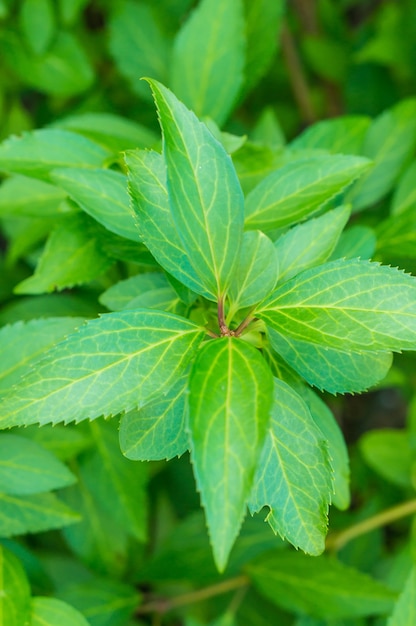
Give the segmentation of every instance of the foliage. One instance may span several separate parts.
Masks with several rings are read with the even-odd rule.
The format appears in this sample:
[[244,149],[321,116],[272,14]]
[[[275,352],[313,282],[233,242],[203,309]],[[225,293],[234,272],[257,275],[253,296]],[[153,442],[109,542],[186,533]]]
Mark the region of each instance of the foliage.
[[[4,78],[0,202],[0,222],[3,240],[0,324],[0,623],[9,626],[51,624],[131,626],[149,623],[238,626],[278,623],[299,626],[402,626],[412,623],[415,601],[414,499],[416,413],[414,367],[416,344],[416,240],[415,191],[416,105],[412,42],[415,2],[387,3],[362,15],[359,2],[293,3],[239,0],[89,2],[85,0],[0,1],[2,72]],[[351,445],[351,494],[349,456],[340,421],[349,440],[353,439],[346,416],[355,394],[377,386],[377,399],[392,390],[403,398],[408,418],[406,429],[359,430],[359,445]],[[382,531],[388,524],[394,530],[386,542]]]

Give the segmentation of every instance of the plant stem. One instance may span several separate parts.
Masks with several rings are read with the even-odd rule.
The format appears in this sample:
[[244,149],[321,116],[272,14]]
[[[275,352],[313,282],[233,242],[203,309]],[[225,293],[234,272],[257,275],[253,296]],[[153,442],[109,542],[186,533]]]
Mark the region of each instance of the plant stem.
[[205,600],[228,592],[237,589],[241,589],[248,586],[250,583],[249,577],[243,575],[197,590],[189,592],[173,598],[162,598],[153,600],[138,607],[137,614],[144,614],[155,613],[162,614],[173,609]]
[[342,531],[336,532],[328,536],[326,543],[326,549],[335,552],[339,550],[352,540],[373,530],[384,526],[404,517],[416,512],[416,498],[407,502],[385,510],[367,519],[347,528]]

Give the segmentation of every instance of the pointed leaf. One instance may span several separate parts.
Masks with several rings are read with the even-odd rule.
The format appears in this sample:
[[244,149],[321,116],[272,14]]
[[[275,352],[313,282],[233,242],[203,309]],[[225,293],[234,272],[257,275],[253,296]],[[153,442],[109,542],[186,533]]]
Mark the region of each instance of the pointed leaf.
[[342,259],[305,271],[282,285],[264,302],[256,315],[280,333],[296,340],[325,345],[344,351],[379,350],[416,349],[416,279],[394,268],[356,259],[346,261]]
[[24,0],[19,13],[19,25],[26,44],[34,55],[41,55],[45,53],[55,34],[56,29],[54,3],[50,0]]
[[275,286],[279,275],[279,268],[277,256],[273,245],[270,239],[258,230],[244,233],[240,254],[233,279],[228,294],[231,300],[233,308],[238,309],[255,304],[271,293]]
[[2,433],[0,437],[0,492],[15,495],[24,495],[44,492],[66,486],[75,482],[76,478],[63,463],[57,460],[54,455],[35,442],[17,435]]
[[290,147],[293,149],[324,149],[329,151],[334,154],[362,154],[362,147],[366,132],[371,122],[370,117],[354,115],[355,116],[344,116],[339,118],[320,121],[310,126],[291,142]]
[[41,178],[47,177],[50,170],[57,167],[71,167],[92,168],[102,166],[108,156],[108,152],[93,142],[77,134],[66,131],[50,129],[43,129],[24,133],[21,137],[12,136],[0,145],[0,170],[19,173]]
[[416,568],[414,565],[408,577],[404,588],[395,606],[392,614],[387,623],[387,626],[408,626],[411,624],[416,623]]
[[297,223],[316,212],[323,204],[340,192],[369,167],[370,161],[366,158],[343,155],[324,155],[289,163],[278,169],[262,180],[248,195],[246,201],[245,226],[250,229],[270,230]]
[[275,533],[288,540],[297,548],[314,555],[320,554],[325,548],[325,540],[328,508],[333,488],[330,463],[325,439],[315,423],[306,404],[292,388],[282,381],[274,379],[274,400],[270,423],[256,473],[253,490],[250,497],[250,507],[252,511],[260,511],[264,505],[270,508],[267,520]]
[[52,216],[59,214],[59,206],[66,196],[65,192],[55,186],[40,180],[35,179],[20,175],[16,175],[4,180],[0,188],[0,214],[17,216],[22,215],[35,217]]
[[167,459],[182,455],[189,447],[188,435],[186,428],[188,417],[187,391],[188,387],[189,372],[186,372],[171,388],[165,395],[151,402],[140,409],[127,413],[121,417],[120,426],[120,446],[123,453],[128,459],[145,461]]
[[114,415],[122,411],[130,410],[148,401],[170,387],[184,369],[204,336],[204,330],[189,321],[174,315],[157,311],[138,310],[107,314],[98,319],[90,321],[63,342],[51,349],[33,371],[29,372],[15,391],[2,401],[0,427],[38,423],[55,423],[94,418],[103,415]]
[[279,263],[279,282],[283,282],[304,270],[323,263],[329,258],[334,249],[344,227],[348,220],[350,212],[348,207],[342,206],[334,210],[330,211],[319,217],[309,220],[303,224],[297,225],[277,239],[275,246]]
[[249,567],[249,574],[258,590],[267,598],[290,611],[325,619],[339,619],[386,613],[393,605],[396,594],[383,584],[363,573],[349,567],[334,559],[323,556],[313,558],[299,553],[284,551],[275,551],[261,557]]
[[38,494],[23,496],[8,495],[0,493],[0,535],[4,537],[9,537],[31,533],[35,533],[60,528],[80,521],[80,516],[74,511],[69,508],[52,493]]
[[45,597],[34,597],[31,602],[31,620],[28,626],[55,626],[59,623],[59,626],[90,626],[81,613],[68,604],[55,598]]
[[272,387],[272,378],[270,370],[260,354],[254,347],[241,340],[233,338],[224,338],[208,342],[199,354],[193,368],[190,381],[190,417],[189,422],[192,459],[197,483],[205,511],[216,563],[220,570],[224,569],[231,548],[238,533],[245,513],[246,503],[252,484],[255,469],[268,422]]
[[287,362],[294,369],[311,385],[334,394],[339,393],[356,393],[368,390],[384,378],[391,367],[393,355],[389,352],[351,352],[293,338],[279,333],[270,327],[268,330],[271,343],[274,348]]
[[83,210],[109,230],[132,241],[140,241],[139,230],[136,216],[130,205],[127,189],[127,179],[125,175],[111,170],[97,169],[77,169],[63,168],[51,171],[51,178],[57,185],[68,193],[72,199],[76,201]]
[[127,152],[125,158],[128,171],[129,190],[133,207],[137,215],[141,238],[154,257],[162,267],[192,290],[209,298],[215,300],[215,294],[208,291],[201,280],[195,272],[190,263],[181,240],[176,229],[170,209],[166,181],[166,168],[163,156],[153,151],[149,152],[136,150]]
[[113,265],[114,261],[103,252],[98,239],[94,234],[94,223],[88,217],[81,213],[75,213],[64,220],[51,234],[36,267],[35,274],[19,283],[14,290],[16,294],[39,294],[56,290],[60,290],[90,281],[98,277]]
[[0,616],[2,626],[21,626],[27,623],[30,607],[30,587],[24,570],[20,562],[14,554],[8,550],[0,543]]
[[236,100],[243,81],[245,27],[241,0],[202,0],[194,10],[177,35],[174,44],[172,66],[172,89],[177,96],[200,117],[205,116],[211,117],[220,125],[226,120]]
[[167,168],[167,177],[171,210],[180,237],[192,265],[204,284],[210,292],[222,297],[227,290],[237,258],[242,237],[244,202],[242,191],[230,157],[208,130],[168,89],[155,81],[149,81],[155,98],[164,140],[164,152]]

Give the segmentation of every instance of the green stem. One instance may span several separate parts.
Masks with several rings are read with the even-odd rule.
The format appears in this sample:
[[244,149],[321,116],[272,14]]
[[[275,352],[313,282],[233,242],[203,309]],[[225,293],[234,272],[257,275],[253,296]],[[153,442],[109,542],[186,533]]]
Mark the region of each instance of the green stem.
[[416,498],[407,502],[385,510],[365,520],[347,528],[345,530],[333,533],[328,536],[326,543],[326,549],[335,552],[339,550],[352,540],[373,530],[382,527],[411,514],[416,513]]
[[162,598],[154,600],[144,604],[137,609],[137,614],[144,614],[155,613],[162,614],[173,609],[198,602],[238,589],[246,587],[250,584],[249,577],[242,575],[198,590],[189,592],[173,598]]

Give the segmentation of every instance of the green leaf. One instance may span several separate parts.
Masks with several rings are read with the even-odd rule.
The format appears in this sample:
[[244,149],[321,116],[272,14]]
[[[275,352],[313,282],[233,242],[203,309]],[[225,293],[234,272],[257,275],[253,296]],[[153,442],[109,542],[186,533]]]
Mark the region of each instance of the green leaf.
[[381,430],[371,431],[366,433],[361,437],[359,447],[362,454],[367,464],[378,474],[383,478],[397,486],[404,488],[412,488],[412,468],[414,457],[410,442],[408,432],[397,430],[390,428],[385,428]]
[[216,563],[219,569],[223,570],[245,514],[246,504],[252,485],[255,470],[268,422],[272,388],[272,375],[267,365],[258,351],[250,345],[241,340],[233,338],[223,338],[208,342],[200,352],[193,367],[190,382],[190,413],[189,424],[191,439],[191,451],[196,479],[205,511]]
[[274,402],[272,408],[270,423],[259,462],[250,499],[250,509],[254,512],[260,511],[266,505],[270,510],[266,518],[273,530],[296,547],[310,554],[317,555],[324,551],[328,508],[333,489],[332,480],[332,471],[325,439],[315,423],[305,402],[292,388],[281,380],[274,379]]
[[88,282],[98,277],[113,265],[114,261],[103,252],[94,231],[94,222],[82,213],[76,213],[63,220],[51,234],[41,255],[33,275],[19,283],[14,290],[16,294],[39,294],[59,290]]
[[391,209],[392,215],[396,216],[406,211],[415,207],[416,203],[416,189],[414,183],[416,176],[416,162],[412,162],[410,166],[403,173],[399,180],[393,196]]
[[377,251],[385,259],[394,261],[399,258],[406,260],[416,258],[416,206],[396,215],[393,215],[380,223],[376,231],[377,237]]
[[296,226],[278,238],[275,244],[279,266],[279,282],[284,282],[304,270],[323,263],[329,258],[335,247],[343,229],[348,220],[350,213],[349,207],[341,206],[318,217]]
[[234,105],[242,85],[243,79],[245,34],[244,29],[243,9],[241,0],[202,0],[194,10],[177,35],[174,43],[172,65],[172,88],[177,97],[181,100],[200,117],[207,116],[212,118],[220,125],[226,120]]
[[144,84],[139,81],[142,76],[151,76],[166,83],[168,71],[170,54],[170,43],[157,20],[155,12],[153,7],[127,0],[121,4],[115,5],[109,24],[109,48],[120,73],[129,80],[132,88],[141,97],[149,99],[149,93]]
[[133,241],[140,241],[139,230],[135,213],[131,207],[127,190],[127,181],[126,176],[118,172],[103,169],[89,170],[83,169],[56,169],[51,172],[51,178],[55,183],[69,194],[71,198],[77,202],[82,209],[106,228],[112,232]]
[[245,194],[247,194],[261,181],[274,170],[281,165],[281,154],[280,150],[273,150],[271,147],[257,144],[252,142],[246,142],[242,148],[233,155],[233,163],[236,169],[240,183]]
[[332,259],[343,258],[352,258],[359,257],[362,259],[369,259],[374,255],[377,240],[375,232],[367,226],[359,225],[353,225],[343,232],[337,245],[331,257]]
[[187,395],[189,372],[186,372],[171,388],[163,397],[158,398],[141,408],[123,415],[120,422],[120,446],[123,453],[128,459],[145,461],[167,459],[182,455],[189,448],[188,434],[186,430],[188,415]]
[[167,89],[155,81],[150,82],[157,106],[164,139],[164,152],[167,168],[167,180],[171,210],[179,234],[191,263],[207,290],[219,297],[224,295],[230,282],[238,254],[242,237],[244,202],[242,191],[230,157],[202,123]]
[[313,558],[302,554],[286,551],[276,551],[260,558],[248,567],[248,572],[258,590],[266,597],[276,604],[289,610],[315,617],[329,619],[351,618],[377,614],[383,614],[391,610],[396,594],[386,586],[361,572],[346,566],[332,558],[322,556]]
[[28,626],[57,626],[58,623],[61,626],[90,626],[81,613],[68,604],[55,598],[45,597],[34,597],[31,602],[31,620]]
[[268,175],[248,195],[246,201],[245,226],[249,229],[269,230],[295,224],[316,212],[322,205],[344,189],[367,169],[370,163],[366,158],[342,155],[322,155],[307,159],[301,159],[287,164]]
[[67,425],[46,425],[41,428],[36,425],[32,425],[24,429],[20,434],[39,444],[60,460],[65,461],[76,457],[81,452],[92,445],[92,441],[88,437],[89,434],[75,426]]
[[372,352],[348,351],[294,338],[288,335],[283,335],[270,327],[268,331],[270,340],[273,347],[285,360],[298,373],[310,384],[321,390],[325,390],[331,393],[356,393],[365,391],[379,382],[385,377],[392,364],[392,354],[388,352]]
[[159,272],[148,272],[150,273],[139,274],[132,276],[113,285],[100,295],[99,301],[109,309],[115,311],[122,310],[127,307],[130,302],[136,297],[146,295],[147,293],[156,289],[167,287],[169,284],[165,275]]
[[0,215],[21,215],[33,217],[52,216],[59,214],[61,202],[65,199],[66,195],[61,189],[45,182],[19,175],[16,175],[4,181],[0,188]]
[[96,450],[84,460],[85,481],[106,515],[111,518],[125,531],[129,533],[139,541],[144,541],[147,536],[147,512],[145,488],[145,484],[147,477],[147,465],[135,463],[123,457],[120,450],[116,423],[106,423],[102,419],[91,423],[90,427]]
[[344,510],[348,508],[350,504],[350,497],[349,482],[350,474],[348,450],[341,430],[332,412],[325,402],[312,390],[305,387],[305,400],[308,406],[312,416],[319,429],[327,441],[330,461],[333,470],[334,486],[334,492],[332,496],[332,503],[339,509]]
[[55,33],[55,21],[54,6],[51,0],[24,0],[19,13],[19,25],[26,42],[32,53],[39,55],[43,54],[47,49],[50,44]]
[[14,554],[5,548],[0,544],[0,615],[2,626],[21,626],[26,624],[29,616],[30,600],[30,587],[24,570],[20,562]]
[[75,482],[76,478],[63,463],[57,460],[54,455],[35,442],[17,435],[1,433],[0,438],[0,492],[12,495],[26,495],[40,493],[67,486]]
[[324,149],[334,154],[362,154],[362,148],[365,136],[371,121],[370,117],[354,115],[352,116],[344,116],[339,118],[320,121],[310,126],[291,142],[290,147],[293,149]]
[[73,420],[93,419],[101,415],[112,415],[143,405],[171,386],[184,369],[204,336],[204,330],[186,319],[168,313],[146,310],[138,310],[107,314],[98,319],[88,322],[75,333],[49,351],[33,371],[29,372],[15,391],[5,398],[2,404],[0,423],[2,427],[21,425],[67,422]]
[[354,185],[347,200],[352,203],[354,212],[360,210],[377,202],[391,190],[397,178],[416,146],[416,99],[409,99],[401,102],[391,109],[383,113],[371,124],[366,135],[362,153],[374,161],[374,168]]
[[236,310],[258,303],[274,289],[279,275],[279,265],[275,249],[270,239],[258,230],[244,233],[239,259],[235,271],[234,277],[228,293],[232,306]]
[[71,167],[90,168],[99,167],[103,165],[108,155],[107,151],[91,141],[77,134],[61,130],[43,129],[24,133],[21,137],[14,136],[4,141],[0,146],[0,170],[8,172],[15,172],[38,178],[47,178],[51,169],[59,167]]
[[3,537],[10,537],[30,533],[35,533],[60,528],[80,521],[79,515],[68,507],[51,493],[38,494],[23,496],[7,495],[0,492],[0,535]]
[[416,622],[416,568],[414,565],[408,577],[404,588],[395,606],[392,614],[387,623],[387,626],[407,626]]
[[192,290],[209,298],[215,300],[215,294],[208,292],[202,281],[195,272],[191,265],[179,236],[170,210],[169,201],[166,185],[166,168],[163,156],[155,152],[133,151],[127,152],[125,158],[128,171],[128,181],[133,207],[137,214],[141,238],[154,257],[163,268]]
[[3,394],[11,388],[27,370],[28,364],[33,365],[42,355],[46,351],[71,332],[85,320],[74,317],[62,317],[60,318],[49,318],[41,320],[33,320],[27,323],[19,322],[6,326],[0,330],[0,361],[1,365],[0,376],[0,393]]
[[366,261],[341,259],[305,271],[276,289],[272,295],[262,304],[256,315],[280,333],[296,340],[325,345],[344,351],[414,350],[416,346],[416,279],[394,268]]

